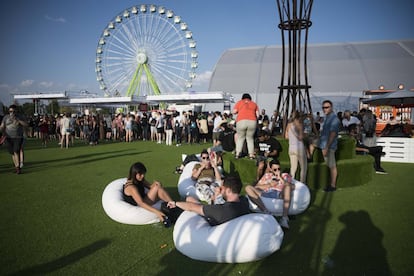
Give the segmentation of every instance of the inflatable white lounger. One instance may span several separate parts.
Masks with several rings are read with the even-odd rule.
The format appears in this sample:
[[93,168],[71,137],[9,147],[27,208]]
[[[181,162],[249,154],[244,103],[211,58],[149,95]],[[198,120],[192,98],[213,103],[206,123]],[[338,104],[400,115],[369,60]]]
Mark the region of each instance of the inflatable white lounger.
[[[305,211],[308,207],[310,203],[311,198],[309,188],[304,183],[294,180],[295,188],[292,192],[291,202],[289,210],[289,215],[296,215],[301,213]],[[187,196],[191,196],[195,198],[198,198],[195,187],[195,181],[191,179],[192,170],[194,166],[198,162],[194,161],[188,163],[184,168],[183,172],[180,176],[178,183],[178,188],[179,194],[184,200]],[[273,215],[278,216],[282,216],[283,210],[283,199],[269,198],[261,197],[262,200],[267,208]],[[261,212],[259,208],[250,200],[249,201],[250,209],[254,212]]]
[[222,263],[240,263],[249,262],[261,259],[268,256],[276,251],[280,248],[284,234],[281,228],[274,217],[270,215],[255,213],[245,215],[216,226],[210,226],[208,222],[201,216],[189,211],[184,211],[176,221],[173,232],[173,238],[175,246],[181,253],[193,259],[202,261]]
[[[288,213],[290,215],[296,215],[301,213],[305,211],[308,207],[310,203],[311,198],[309,189],[306,184],[293,179],[293,184],[296,186],[292,192],[290,207]],[[283,216],[283,199],[278,198],[274,198],[260,197],[263,202],[265,206],[273,215],[278,216]],[[254,212],[261,212],[257,205],[249,199],[250,209]]]
[[[283,231],[273,216],[264,214],[254,213],[242,216],[222,224],[215,226],[210,226],[206,220],[201,216],[194,213],[185,211],[180,216],[174,226],[173,237],[174,243],[178,251],[187,256],[193,259],[204,261],[222,263],[240,263],[258,260],[271,254],[280,248],[283,238]],[[195,187],[195,181],[191,180],[192,168],[199,162],[193,161],[186,165],[178,181],[178,188],[180,196],[184,199],[188,196],[198,198]]]
[[[113,181],[107,185],[102,195],[102,203],[104,210],[109,217],[115,221],[126,224],[140,225],[158,223],[159,219],[156,214],[145,209],[141,207],[130,204],[123,199],[123,186],[128,178],[121,178]],[[152,206],[160,210],[162,201],[158,201],[157,203]]]

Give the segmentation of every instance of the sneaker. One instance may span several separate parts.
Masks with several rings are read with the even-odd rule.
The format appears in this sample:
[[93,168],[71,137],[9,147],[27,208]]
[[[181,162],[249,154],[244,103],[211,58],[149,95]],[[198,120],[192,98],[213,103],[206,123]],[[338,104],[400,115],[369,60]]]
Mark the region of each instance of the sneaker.
[[16,175],[17,174],[21,174],[21,170],[20,167],[16,167],[15,170]]
[[336,191],[336,187],[328,186],[324,188],[324,192],[332,192]]
[[382,168],[380,168],[376,170],[376,173],[379,174],[389,174]]
[[280,219],[279,223],[282,228],[289,229],[289,226],[288,221],[289,223],[289,218],[284,216]]
[[23,168],[24,165],[23,162],[20,162],[20,168]]

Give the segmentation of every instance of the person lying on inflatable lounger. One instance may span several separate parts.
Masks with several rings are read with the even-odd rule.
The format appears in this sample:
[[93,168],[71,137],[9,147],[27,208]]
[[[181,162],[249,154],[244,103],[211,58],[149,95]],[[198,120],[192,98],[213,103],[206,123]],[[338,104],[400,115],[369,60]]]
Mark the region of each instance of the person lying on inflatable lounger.
[[164,222],[166,218],[166,214],[157,209],[152,206],[159,200],[164,200],[162,201],[168,202],[172,200],[170,196],[167,192],[162,186],[160,182],[155,181],[151,184],[145,179],[145,175],[147,170],[144,164],[140,162],[135,162],[130,168],[128,178],[123,188],[123,196],[125,201],[133,205],[141,207],[156,214],[160,221]]
[[222,181],[221,174],[218,168],[218,159],[216,154],[212,151],[208,152],[209,150],[203,149],[200,155],[201,162],[194,165],[191,176],[192,180],[197,181],[195,185],[197,195],[201,201],[206,202],[210,205],[213,201],[216,204],[221,204],[225,202],[220,196],[215,197],[215,188],[220,186]]
[[204,217],[210,225],[214,226],[223,223],[240,216],[250,213],[249,205],[247,199],[239,195],[242,188],[242,183],[239,177],[230,176],[225,178],[222,185],[216,188],[218,193],[224,198],[225,202],[226,203],[214,205],[204,205],[196,202],[196,199],[192,198],[187,200],[187,202],[181,202],[171,201],[166,205],[170,208],[178,207],[186,211],[194,212]]
[[283,216],[279,223],[282,227],[288,229],[289,225],[288,211],[290,206],[291,198],[291,192],[294,188],[294,184],[291,184],[292,180],[289,174],[285,173],[281,174],[280,162],[277,160],[270,161],[268,170],[257,183],[255,186],[249,185],[245,187],[246,193],[253,202],[265,213],[270,213],[265,206],[263,202],[259,197],[278,198],[283,198]]

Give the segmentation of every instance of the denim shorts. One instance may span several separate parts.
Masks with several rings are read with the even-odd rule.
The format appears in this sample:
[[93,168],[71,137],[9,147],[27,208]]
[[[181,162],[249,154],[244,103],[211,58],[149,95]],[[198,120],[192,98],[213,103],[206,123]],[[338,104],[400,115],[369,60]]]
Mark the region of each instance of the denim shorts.
[[281,195],[280,191],[275,190],[271,190],[266,192],[267,191],[262,192],[261,196],[267,198],[280,198],[280,193]]

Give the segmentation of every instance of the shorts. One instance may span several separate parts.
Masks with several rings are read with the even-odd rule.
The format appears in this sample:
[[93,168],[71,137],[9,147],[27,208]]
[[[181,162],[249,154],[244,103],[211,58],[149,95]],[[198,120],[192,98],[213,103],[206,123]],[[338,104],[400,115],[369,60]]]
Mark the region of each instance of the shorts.
[[270,191],[266,191],[262,192],[261,197],[268,198],[280,198],[281,196],[281,192],[276,190],[268,190]]
[[15,153],[20,153],[21,148],[22,150],[23,142],[23,138],[8,138],[10,137],[6,138],[7,144],[7,148],[9,153],[12,155]]
[[329,168],[333,168],[336,167],[335,150],[331,149],[329,149],[326,157],[324,157],[324,159],[326,163]]
[[156,129],[157,133],[164,133],[164,128],[158,128]]
[[212,135],[212,139],[215,140],[219,140],[221,132],[213,132]]
[[256,158],[256,166],[260,165],[259,164],[259,163],[264,162],[266,166],[268,161],[269,162],[274,158],[262,156],[258,155]]

